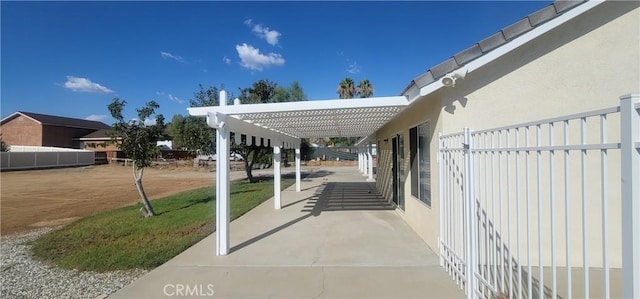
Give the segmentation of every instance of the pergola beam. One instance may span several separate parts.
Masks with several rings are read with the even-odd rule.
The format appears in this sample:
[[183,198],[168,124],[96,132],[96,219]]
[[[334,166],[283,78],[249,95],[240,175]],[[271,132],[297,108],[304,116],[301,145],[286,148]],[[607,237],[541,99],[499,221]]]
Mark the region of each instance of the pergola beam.
[[188,108],[190,115],[197,116],[206,116],[208,112],[222,112],[229,115],[246,114],[278,113],[289,112],[329,111],[347,109],[392,107],[405,106],[409,103],[405,96],[394,96],[392,97],[380,97],[355,100],[347,100],[341,99],[309,101],[287,102],[263,104],[249,104],[226,106],[196,107]]

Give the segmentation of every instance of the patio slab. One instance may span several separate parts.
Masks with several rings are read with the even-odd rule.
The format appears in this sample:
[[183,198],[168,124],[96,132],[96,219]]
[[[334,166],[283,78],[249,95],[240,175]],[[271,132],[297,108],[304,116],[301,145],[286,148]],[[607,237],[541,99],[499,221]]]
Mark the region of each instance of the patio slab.
[[282,192],[282,209],[275,211],[272,198],[230,224],[231,251],[228,256],[216,256],[213,234],[108,298],[166,298],[170,297],[191,298],[211,297],[216,298],[443,298],[464,297],[463,292],[439,266],[438,257],[399,216],[392,205],[378,195],[373,182],[369,182],[354,168],[340,167],[304,168],[308,174],[302,182],[302,192],[296,192],[293,186]]

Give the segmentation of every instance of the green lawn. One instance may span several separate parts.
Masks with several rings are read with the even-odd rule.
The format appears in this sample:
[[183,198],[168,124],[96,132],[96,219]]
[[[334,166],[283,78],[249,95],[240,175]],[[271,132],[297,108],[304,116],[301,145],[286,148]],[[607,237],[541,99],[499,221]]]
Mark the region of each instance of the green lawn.
[[[180,193],[172,196],[152,201],[157,217],[143,218],[138,211],[142,205],[134,205],[94,215],[75,222],[47,234],[35,241],[33,248],[34,255],[40,259],[51,262],[63,268],[85,270],[102,272],[106,271],[137,268],[151,269],[164,263],[213,232],[215,223],[215,200],[214,191],[210,186]],[[230,212],[232,221],[273,196],[273,182],[269,180],[257,183],[236,182],[232,183]],[[293,179],[282,179],[283,190],[294,183]]]

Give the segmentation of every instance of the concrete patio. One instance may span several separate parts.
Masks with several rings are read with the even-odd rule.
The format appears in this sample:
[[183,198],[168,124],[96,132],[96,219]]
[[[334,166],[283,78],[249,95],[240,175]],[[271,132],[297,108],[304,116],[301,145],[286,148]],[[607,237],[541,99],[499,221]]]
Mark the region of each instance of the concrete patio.
[[464,297],[463,292],[439,266],[438,257],[399,216],[392,205],[378,195],[372,182],[367,182],[355,167],[304,168],[305,176],[299,193],[292,186],[282,193],[282,210],[274,210],[273,198],[231,223],[230,233],[231,251],[228,256],[216,256],[213,234],[108,298],[164,298],[168,297],[259,298],[443,298]]

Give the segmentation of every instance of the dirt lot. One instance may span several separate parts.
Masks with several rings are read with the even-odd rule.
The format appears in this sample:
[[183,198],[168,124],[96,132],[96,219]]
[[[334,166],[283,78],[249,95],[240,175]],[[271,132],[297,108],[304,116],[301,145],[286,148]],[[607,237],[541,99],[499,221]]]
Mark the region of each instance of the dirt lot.
[[[103,165],[80,168],[4,172],[0,173],[0,234],[6,234],[24,231],[39,227],[63,224],[96,213],[135,203],[139,200],[133,180],[131,168],[117,165]],[[163,169],[150,168],[145,170],[143,181],[146,192],[151,199],[164,197],[184,190],[213,185],[215,173],[206,168],[180,167],[172,167]]]

